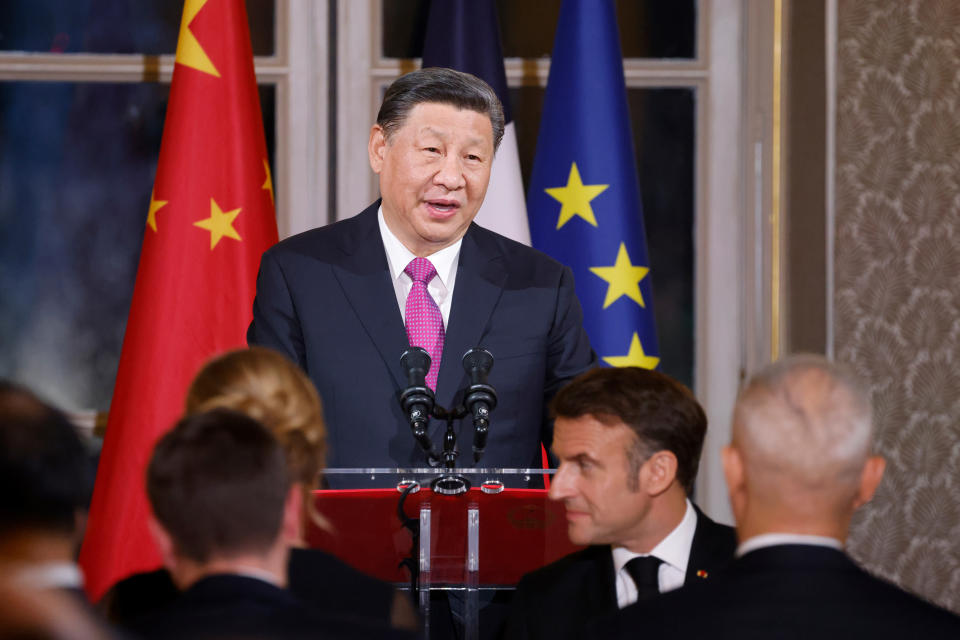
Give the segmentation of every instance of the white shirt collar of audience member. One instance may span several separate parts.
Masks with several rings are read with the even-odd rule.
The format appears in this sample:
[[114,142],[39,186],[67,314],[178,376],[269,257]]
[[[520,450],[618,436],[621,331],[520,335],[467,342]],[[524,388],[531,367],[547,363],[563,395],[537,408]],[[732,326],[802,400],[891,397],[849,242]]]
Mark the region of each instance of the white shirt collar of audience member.
[[787,533],[768,533],[752,537],[740,544],[736,551],[735,556],[739,558],[752,551],[766,547],[795,544],[804,545],[818,546],[842,550],[843,542],[835,538],[822,536]]
[[71,562],[51,562],[36,564],[25,564],[18,570],[12,571],[14,582],[25,588],[37,589],[60,588],[67,588],[82,589],[84,584],[83,576],[78,566]]

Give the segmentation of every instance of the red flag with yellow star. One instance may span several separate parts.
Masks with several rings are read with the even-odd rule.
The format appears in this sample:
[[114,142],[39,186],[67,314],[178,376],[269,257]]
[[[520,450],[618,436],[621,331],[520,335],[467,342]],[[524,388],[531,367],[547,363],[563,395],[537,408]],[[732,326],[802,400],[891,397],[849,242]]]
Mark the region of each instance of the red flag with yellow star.
[[160,567],[160,557],[148,533],[144,472],[153,444],[180,416],[187,387],[201,364],[216,353],[245,344],[245,331],[251,320],[257,270],[262,252],[278,240],[273,193],[244,0],[187,0],[184,8],[159,159],[132,302],[80,562],[85,572],[87,594],[97,600],[114,582],[133,573]]

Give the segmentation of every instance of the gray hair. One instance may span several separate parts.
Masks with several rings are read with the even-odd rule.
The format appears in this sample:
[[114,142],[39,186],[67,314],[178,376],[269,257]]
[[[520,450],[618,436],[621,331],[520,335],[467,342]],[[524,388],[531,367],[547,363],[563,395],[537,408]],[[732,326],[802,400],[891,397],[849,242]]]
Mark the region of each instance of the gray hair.
[[818,355],[803,354],[788,357],[766,367],[753,377],[740,394],[734,411],[733,442],[743,453],[749,467],[759,472],[774,474],[811,489],[822,489],[838,485],[847,487],[856,482],[870,453],[873,430],[872,410],[868,396],[859,381],[843,367]]
[[377,124],[382,128],[387,139],[402,126],[412,109],[420,103],[438,103],[450,105],[462,110],[471,110],[487,116],[491,122],[495,150],[499,147],[505,127],[503,108],[495,92],[486,82],[471,74],[440,67],[417,70],[406,74],[394,81],[387,89],[377,117]]

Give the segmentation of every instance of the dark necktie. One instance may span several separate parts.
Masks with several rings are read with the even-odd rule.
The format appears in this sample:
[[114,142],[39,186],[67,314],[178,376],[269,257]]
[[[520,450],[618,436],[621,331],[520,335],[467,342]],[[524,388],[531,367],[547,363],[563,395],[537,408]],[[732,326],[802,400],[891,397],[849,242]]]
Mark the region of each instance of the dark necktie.
[[634,581],[636,585],[638,594],[638,601],[646,599],[659,594],[659,582],[658,578],[659,568],[663,561],[653,556],[641,556],[632,559],[626,563],[625,568],[627,572]]

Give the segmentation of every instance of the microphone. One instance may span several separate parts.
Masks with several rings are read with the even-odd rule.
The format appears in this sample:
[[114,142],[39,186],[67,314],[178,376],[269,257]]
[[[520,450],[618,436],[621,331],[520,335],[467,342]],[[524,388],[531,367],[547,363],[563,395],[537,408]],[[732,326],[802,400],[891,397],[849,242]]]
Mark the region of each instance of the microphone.
[[487,377],[493,365],[494,361],[492,354],[485,349],[478,347],[468,350],[464,355],[462,361],[463,366],[470,380],[470,385],[466,388],[464,404],[469,414],[472,414],[475,430],[473,446],[474,463],[478,463],[482,456],[486,446],[489,427],[489,414],[497,406],[497,395],[493,387],[487,383]]
[[433,391],[426,385],[425,378],[431,363],[431,359],[428,353],[421,347],[411,347],[401,355],[400,363],[407,379],[407,386],[400,395],[400,402],[416,440],[427,455],[429,465],[436,466],[439,462],[437,456],[427,432],[429,417],[433,409],[435,400]]

